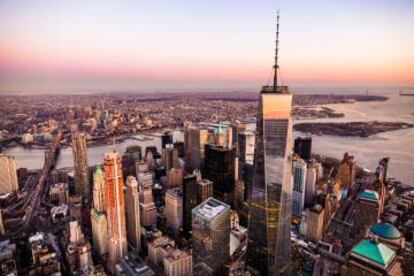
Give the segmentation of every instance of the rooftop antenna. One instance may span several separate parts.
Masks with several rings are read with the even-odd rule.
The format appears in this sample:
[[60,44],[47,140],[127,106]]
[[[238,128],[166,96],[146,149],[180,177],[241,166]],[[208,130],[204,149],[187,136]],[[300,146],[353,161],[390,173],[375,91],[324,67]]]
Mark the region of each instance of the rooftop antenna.
[[278,56],[279,38],[279,17],[280,19],[279,13],[279,9],[277,12],[277,17],[276,34],[276,43],[275,54],[274,75],[274,84],[273,82],[274,90],[276,91],[278,83],[277,76],[279,66],[278,63]]

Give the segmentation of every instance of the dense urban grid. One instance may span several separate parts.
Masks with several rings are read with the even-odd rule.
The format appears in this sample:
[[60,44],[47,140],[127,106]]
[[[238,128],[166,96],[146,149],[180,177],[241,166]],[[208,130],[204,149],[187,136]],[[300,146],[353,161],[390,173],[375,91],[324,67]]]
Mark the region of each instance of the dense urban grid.
[[[341,161],[312,153],[312,136],[293,137],[293,119],[338,118],[344,115],[322,104],[362,101],[386,101],[385,97],[369,95],[292,95],[288,87],[279,85],[277,78],[277,45],[273,85],[264,86],[260,93],[219,93],[102,94],[47,96],[6,96],[0,103],[0,141],[3,148],[22,147],[45,150],[41,169],[16,168],[14,156],[0,153],[0,271],[2,275],[161,275],[171,276],[192,275],[414,275],[414,188],[387,176],[390,159],[386,157],[379,160],[376,170],[372,171],[359,167],[354,157],[345,152]],[[398,122],[302,123],[295,128],[310,133],[365,137],[375,133],[414,126]],[[113,150],[104,155],[99,165],[91,166],[88,161],[88,147],[113,144]],[[57,165],[63,147],[72,148],[73,167],[59,169]],[[117,143],[130,139],[137,141],[122,152],[117,149]],[[183,138],[178,140],[173,134],[180,130]],[[161,143],[160,148],[154,143],[157,138]]]

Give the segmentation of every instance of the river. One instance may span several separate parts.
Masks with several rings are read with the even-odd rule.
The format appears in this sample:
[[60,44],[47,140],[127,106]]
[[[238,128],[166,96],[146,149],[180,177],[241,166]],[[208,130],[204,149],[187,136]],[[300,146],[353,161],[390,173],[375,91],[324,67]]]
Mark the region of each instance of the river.
[[[357,164],[368,169],[374,169],[381,157],[390,157],[389,176],[396,178],[406,184],[414,185],[414,128],[381,133],[365,138],[353,137],[321,136],[313,135],[312,151],[316,153],[337,158],[341,158],[344,152],[347,152],[355,157]],[[315,122],[364,121],[401,121],[414,124],[414,96],[385,95],[390,99],[383,102],[358,102],[350,104],[334,104],[326,106],[346,115],[342,118],[311,120]],[[33,150],[16,147],[3,151],[14,156],[18,167],[25,167],[31,169],[36,169],[41,167],[43,163],[43,150]],[[113,151],[114,145],[106,145],[104,146],[92,147],[88,148],[88,159],[89,165],[102,163],[105,152]],[[126,140],[122,143],[115,146],[122,154],[128,145],[141,145],[144,151],[147,145],[155,145],[160,151],[161,143],[160,138],[156,137],[148,141]],[[73,165],[71,148],[64,148],[61,152],[57,167],[69,167]],[[174,141],[183,141],[183,134],[179,131],[174,131]],[[295,137],[302,134],[295,132]]]

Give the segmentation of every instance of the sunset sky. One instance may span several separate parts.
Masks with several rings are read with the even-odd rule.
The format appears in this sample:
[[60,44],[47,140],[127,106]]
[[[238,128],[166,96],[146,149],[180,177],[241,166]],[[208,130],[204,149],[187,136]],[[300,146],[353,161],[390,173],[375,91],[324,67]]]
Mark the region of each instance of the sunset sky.
[[330,1],[210,0],[166,1],[122,0],[52,0],[48,1],[26,0],[0,0],[0,93],[131,91],[248,90],[257,90],[271,78],[274,50],[276,10],[280,9],[281,16],[280,55],[281,78],[286,85],[296,86],[414,86],[414,0],[365,0]]

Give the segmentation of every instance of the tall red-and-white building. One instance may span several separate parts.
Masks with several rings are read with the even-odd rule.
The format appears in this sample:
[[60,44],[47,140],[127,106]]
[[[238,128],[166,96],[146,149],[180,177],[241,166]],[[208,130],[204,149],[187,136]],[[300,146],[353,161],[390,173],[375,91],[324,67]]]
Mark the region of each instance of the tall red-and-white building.
[[123,179],[122,174],[121,159],[118,153],[115,151],[105,155],[104,166],[106,190],[106,201],[108,221],[109,256],[109,266],[112,271],[115,271],[115,266],[122,257],[126,256],[127,252],[126,224],[125,213],[125,205],[123,187]]

